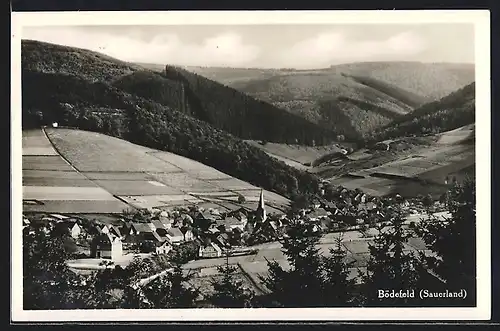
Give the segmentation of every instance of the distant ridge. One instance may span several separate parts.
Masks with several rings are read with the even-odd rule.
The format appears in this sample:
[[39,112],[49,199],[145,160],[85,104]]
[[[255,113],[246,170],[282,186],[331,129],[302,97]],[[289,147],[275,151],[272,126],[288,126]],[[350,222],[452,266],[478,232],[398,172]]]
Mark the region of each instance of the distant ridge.
[[[122,62],[92,51],[33,41],[22,41],[22,83],[23,129],[35,128],[57,122],[62,126],[67,126],[89,131],[94,131],[121,138],[140,145],[177,154],[200,162],[232,176],[287,197],[306,192],[318,192],[320,180],[314,175],[292,168],[268,155],[259,149],[246,143],[222,128],[196,118],[195,114],[178,111],[179,95],[182,90],[178,82],[167,79],[152,71]],[[293,117],[299,131],[295,133],[276,130],[282,134],[287,134],[286,138],[298,138],[306,142],[330,133],[317,127],[298,117]],[[153,81],[164,85],[153,85],[155,90],[165,94],[172,104],[167,105],[156,102],[149,97],[140,96]],[[146,79],[142,92],[131,88],[127,90],[120,88],[118,82],[124,82],[127,76],[132,77],[132,84],[138,76]],[[286,112],[272,107],[279,114],[278,118],[292,118]],[[207,104],[213,99],[203,96],[199,100]],[[275,132],[269,132],[270,137],[279,137]],[[214,84],[212,88],[219,90],[221,84]],[[203,109],[213,109],[203,105]]]

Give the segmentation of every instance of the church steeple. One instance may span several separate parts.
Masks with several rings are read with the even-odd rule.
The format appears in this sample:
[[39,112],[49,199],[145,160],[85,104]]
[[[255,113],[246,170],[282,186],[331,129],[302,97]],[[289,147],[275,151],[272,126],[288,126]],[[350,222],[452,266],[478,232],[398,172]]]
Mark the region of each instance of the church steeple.
[[258,206],[256,212],[256,216],[258,221],[262,222],[266,221],[267,217],[265,207],[263,194],[263,190],[261,190]]

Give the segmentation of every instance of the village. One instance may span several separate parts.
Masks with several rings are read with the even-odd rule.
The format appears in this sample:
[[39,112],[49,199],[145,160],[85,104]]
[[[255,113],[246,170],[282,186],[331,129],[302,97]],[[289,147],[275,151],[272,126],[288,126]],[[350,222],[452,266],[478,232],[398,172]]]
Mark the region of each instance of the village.
[[[126,212],[115,222],[104,222],[98,219],[89,220],[75,215],[64,215],[56,214],[27,216],[23,217],[24,231],[31,232],[37,227],[41,227],[48,233],[55,230],[68,235],[75,242],[71,244],[74,257],[71,261],[74,272],[81,272],[116,264],[125,264],[135,257],[166,254],[187,248],[189,260],[217,258],[224,256],[232,256],[256,254],[258,250],[251,247],[259,244],[281,240],[287,236],[287,227],[292,218],[306,224],[305,229],[312,234],[324,234],[334,232],[358,231],[368,236],[373,236],[375,226],[384,225],[385,217],[382,208],[394,199],[369,197],[365,193],[338,188],[336,203],[321,196],[314,197],[308,206],[287,214],[273,212],[268,215],[263,192],[261,192],[257,208],[253,211],[240,207],[230,211],[222,212],[214,208],[205,209],[195,206],[173,208],[169,211],[156,209],[138,211],[134,213]],[[409,225],[418,221],[422,206],[403,200],[401,204],[406,212]]]

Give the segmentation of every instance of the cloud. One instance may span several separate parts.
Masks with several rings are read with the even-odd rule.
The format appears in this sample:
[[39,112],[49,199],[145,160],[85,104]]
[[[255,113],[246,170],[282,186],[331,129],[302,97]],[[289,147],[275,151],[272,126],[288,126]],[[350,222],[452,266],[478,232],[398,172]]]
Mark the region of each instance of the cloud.
[[281,67],[312,68],[328,66],[337,63],[364,61],[389,60],[399,60],[404,59],[409,56],[416,55],[424,51],[427,46],[425,40],[417,34],[410,31],[406,31],[389,37],[390,38],[380,40],[360,39],[349,38],[349,34],[342,32],[332,32],[319,34],[311,38],[300,41],[278,53],[273,59],[274,64]]
[[245,43],[240,35],[233,33],[225,33],[205,38],[201,43],[190,43],[184,42],[175,34],[160,34],[156,35],[148,41],[143,40],[127,35],[113,35],[100,32],[84,31],[80,29],[68,27],[58,28],[39,27],[39,28],[26,30],[22,37],[26,39],[32,39],[98,51],[122,60],[148,63],[213,66],[243,66],[250,65],[259,55],[261,50],[258,46]]
[[120,30],[114,33],[106,32],[101,29],[84,29],[76,27],[38,27],[24,30],[23,38],[33,39],[94,50],[127,61],[164,64],[207,66],[320,68],[340,63],[366,61],[405,60],[422,53],[428,46],[425,39],[413,31],[407,31],[395,34],[384,39],[370,38],[368,29],[365,36],[355,38],[345,31],[337,30],[323,32],[291,44],[278,46],[272,44],[266,48],[244,40],[241,35],[233,32],[227,32],[209,36],[196,43],[184,40],[174,33],[149,33],[137,30]]

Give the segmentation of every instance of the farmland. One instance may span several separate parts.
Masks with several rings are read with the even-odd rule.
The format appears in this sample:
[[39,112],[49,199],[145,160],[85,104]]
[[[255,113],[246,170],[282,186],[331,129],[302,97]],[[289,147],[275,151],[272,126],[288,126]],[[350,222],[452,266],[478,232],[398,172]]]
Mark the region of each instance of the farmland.
[[475,162],[475,146],[470,141],[473,131],[473,127],[468,126],[430,137],[424,142],[409,145],[410,147],[402,151],[373,152],[371,155],[363,149],[362,156],[340,161],[335,166],[323,164],[313,170],[321,176],[328,179],[334,185],[341,185],[349,189],[358,188],[371,195],[382,196],[387,194],[398,193],[403,196],[410,197],[429,194],[437,196],[443,193],[446,189],[445,179],[454,177],[458,180],[474,174]]
[[[256,255],[229,257],[229,264],[237,266],[251,279],[256,282],[259,288],[263,287],[258,277],[268,274],[267,261],[275,260],[283,267],[287,268],[289,265],[281,250],[281,244],[277,242],[270,242],[254,246],[260,250]],[[348,231],[343,234],[343,244],[344,248],[347,253],[347,260],[354,263],[350,270],[351,277],[354,278],[358,276],[358,270],[364,270],[369,256],[369,245],[374,239],[364,237],[364,234],[358,231]],[[225,265],[227,258],[215,258],[217,259],[198,260],[187,263],[184,268],[196,272],[198,277],[207,277],[207,273],[214,274],[217,266]],[[321,254],[325,255],[329,254],[329,250],[335,247],[335,239],[339,237],[339,233],[328,233],[322,237],[317,246]],[[405,251],[425,251],[425,245],[421,238],[412,238],[405,246]]]
[[310,168],[305,165],[311,163],[314,161],[325,155],[341,151],[340,150],[339,146],[334,144],[326,146],[318,146],[314,147],[310,146],[303,146],[287,144],[270,143],[262,144],[256,141],[247,140],[246,142],[263,150],[270,155],[290,165],[300,169],[305,169]]
[[[235,205],[240,195],[244,196],[248,204],[256,205],[259,188],[200,163],[171,153],[158,151],[133,144],[123,140],[92,132],[59,128],[48,128],[41,130],[23,130],[23,156],[23,195],[25,211],[40,212],[91,213],[121,213],[124,209],[137,208],[166,208],[185,204],[204,203]],[[266,198],[271,206],[282,206],[288,204],[288,200],[276,194],[266,191]]]

